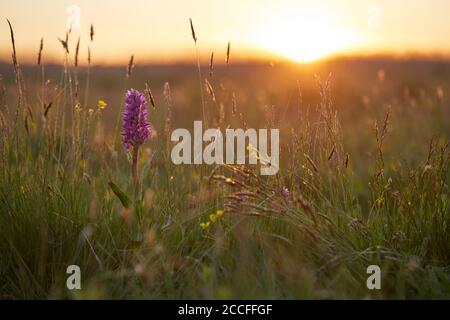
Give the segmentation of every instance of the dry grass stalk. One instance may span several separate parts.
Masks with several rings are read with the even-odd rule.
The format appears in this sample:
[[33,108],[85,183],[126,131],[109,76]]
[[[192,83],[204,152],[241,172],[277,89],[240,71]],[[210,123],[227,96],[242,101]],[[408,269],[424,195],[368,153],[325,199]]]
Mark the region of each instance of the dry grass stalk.
[[172,107],[172,98],[170,86],[168,82],[165,82],[163,92],[164,97],[166,104],[168,107]]
[[79,36],[77,43],[75,52],[74,65],[76,68],[78,65],[79,49],[80,47],[80,38]]
[[214,50],[211,54],[210,59],[209,74],[211,78],[213,74],[213,70],[214,66],[213,68],[214,54]]
[[154,110],[155,108],[156,110],[156,106],[152,92],[148,84],[149,83],[144,84],[146,85],[145,92]]
[[80,83],[77,77],[75,80],[75,98],[77,102],[80,94]]
[[319,171],[317,166],[311,158],[306,154],[304,154],[304,155],[308,162],[312,167],[317,174]]
[[212,100],[214,101],[212,102],[216,102],[216,99],[214,91],[209,81],[205,78],[205,86],[208,93],[210,95]]
[[40,41],[40,45],[38,55],[37,64],[40,65],[41,65],[42,59],[43,46],[44,44],[43,45],[44,38],[42,37]]
[[165,124],[164,131],[167,137],[171,136],[170,135],[171,127],[171,121],[172,113],[171,109],[173,104],[172,103],[172,98],[170,86],[168,82],[167,81],[164,85],[163,95],[164,95],[165,102],[167,106],[167,111],[165,120]]
[[222,164],[224,165],[222,166],[235,173],[243,177],[244,178],[250,178],[250,177],[254,178],[258,178],[258,174],[257,176],[253,171],[249,169],[244,166],[233,165],[227,164]]
[[66,35],[65,40],[62,39],[58,37],[58,39],[61,44],[65,50],[68,55],[69,53],[69,46],[68,48],[69,35],[70,31],[66,33]]
[[44,105],[44,118],[47,118],[48,114],[49,110],[50,112],[50,108],[51,108],[53,103],[51,102],[46,105]]
[[375,124],[375,132],[378,152],[379,170],[378,176],[382,173],[384,166],[384,161],[383,150],[382,150],[385,137],[387,133],[389,123],[390,115],[390,109],[389,107],[385,113],[385,115],[381,129],[380,128],[377,121]]
[[226,58],[225,62],[226,60],[226,64],[229,64],[230,58],[230,42],[228,42],[227,49]]
[[333,148],[328,157],[328,161],[330,161],[332,158],[335,152],[336,148],[334,145]]
[[190,25],[192,37],[195,43],[197,42],[197,38],[193,24],[192,20],[193,19],[189,18]]
[[[13,52],[12,53],[12,57],[15,77],[16,85],[17,83],[18,95],[18,99],[16,111],[15,116],[15,123],[18,124],[19,116],[19,110],[21,107],[24,99],[21,79],[20,70],[17,58],[14,33],[12,26],[9,20],[7,19],[8,24],[10,29],[11,39]],[[19,143],[19,135],[15,135],[17,136],[17,147]]]
[[90,40],[92,43],[94,36],[94,27],[92,23],[91,22],[90,29]]
[[213,175],[210,180],[214,180],[223,182],[223,183],[232,187],[238,187],[246,189],[249,189],[249,186],[248,186],[243,182],[239,180],[227,177],[223,175]]
[[189,18],[190,26],[192,37],[194,41],[196,53],[197,66],[200,90],[200,94],[202,106],[202,112],[203,122],[206,126],[207,124],[207,119],[203,89],[203,85],[201,71],[200,61],[197,44],[197,38],[193,24],[192,20],[193,19]]
[[7,19],[8,24],[10,29],[11,39],[13,51],[12,57],[13,59],[13,64],[15,72],[17,73],[18,69],[18,63],[17,59],[15,43],[15,39],[13,29],[11,24],[9,20]]
[[133,71],[134,67],[134,55],[135,54],[131,55],[127,68],[126,78],[127,77],[128,79],[131,75]]
[[[316,216],[319,215],[313,208],[311,204],[299,194],[295,193],[293,196],[293,200],[295,204],[296,203],[298,207],[302,208],[305,213],[310,217],[313,222],[315,227],[318,228],[318,224]],[[326,219],[329,219],[325,216],[321,215],[320,216]]]
[[235,117],[237,113],[237,104],[235,92],[233,92],[232,95],[232,117]]
[[424,165],[429,165],[430,163],[430,162],[435,146],[434,147],[435,142],[434,144],[435,137],[433,136],[430,141],[429,146],[428,154],[426,164]]

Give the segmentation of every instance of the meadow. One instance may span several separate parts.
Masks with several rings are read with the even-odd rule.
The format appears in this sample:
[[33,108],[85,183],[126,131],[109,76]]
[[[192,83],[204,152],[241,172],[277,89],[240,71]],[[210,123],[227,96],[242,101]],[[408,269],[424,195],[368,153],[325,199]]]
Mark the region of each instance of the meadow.
[[[0,299],[410,299],[450,299],[450,98],[450,63],[446,60],[418,58],[340,58],[301,64],[289,62],[234,62],[225,52],[214,61],[198,61],[193,50],[192,64],[166,65],[139,65],[139,56],[124,67],[79,66],[76,39],[62,40],[61,53],[65,62],[60,65],[45,64],[45,50],[41,51],[36,65],[20,65],[14,50],[12,64],[0,64]],[[176,165],[172,164],[170,133],[177,128],[192,128],[193,121],[203,119],[208,128],[280,128],[280,171],[274,176],[261,176],[257,167],[249,165]],[[132,175],[132,156],[124,148],[120,132],[126,91],[132,87],[146,94],[152,137],[141,146],[137,164],[137,184]],[[368,265],[379,265],[382,273],[381,290],[369,290],[366,286]],[[78,265],[81,270],[81,290],[67,290],[67,266]]]

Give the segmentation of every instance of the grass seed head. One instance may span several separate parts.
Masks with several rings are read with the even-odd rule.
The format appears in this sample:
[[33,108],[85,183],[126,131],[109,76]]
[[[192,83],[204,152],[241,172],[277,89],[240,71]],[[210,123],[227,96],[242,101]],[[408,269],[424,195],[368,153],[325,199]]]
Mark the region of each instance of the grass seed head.
[[192,37],[195,43],[197,43],[197,38],[193,24],[192,20],[193,19],[189,18],[190,25]]
[[38,54],[37,64],[40,65],[41,65],[42,59],[42,55],[44,42],[44,38],[42,37],[40,41],[40,44]]

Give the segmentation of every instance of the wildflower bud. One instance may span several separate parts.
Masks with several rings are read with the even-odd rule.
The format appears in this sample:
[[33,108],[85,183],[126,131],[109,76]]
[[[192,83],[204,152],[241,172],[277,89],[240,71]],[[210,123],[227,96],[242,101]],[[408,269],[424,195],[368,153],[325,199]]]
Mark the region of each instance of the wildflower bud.
[[286,199],[288,199],[290,194],[289,189],[287,187],[283,187],[281,191],[282,196]]

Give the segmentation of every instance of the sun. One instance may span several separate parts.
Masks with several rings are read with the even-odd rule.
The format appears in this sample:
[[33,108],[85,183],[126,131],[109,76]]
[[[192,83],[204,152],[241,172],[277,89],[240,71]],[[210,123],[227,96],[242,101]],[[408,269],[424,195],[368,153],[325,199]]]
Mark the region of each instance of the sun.
[[261,26],[255,33],[254,39],[258,47],[271,53],[284,56],[297,62],[311,62],[330,55],[335,54],[349,48],[355,40],[355,35],[348,30],[331,25],[317,19],[306,19],[283,16],[277,19],[276,23],[273,22],[267,25]]

